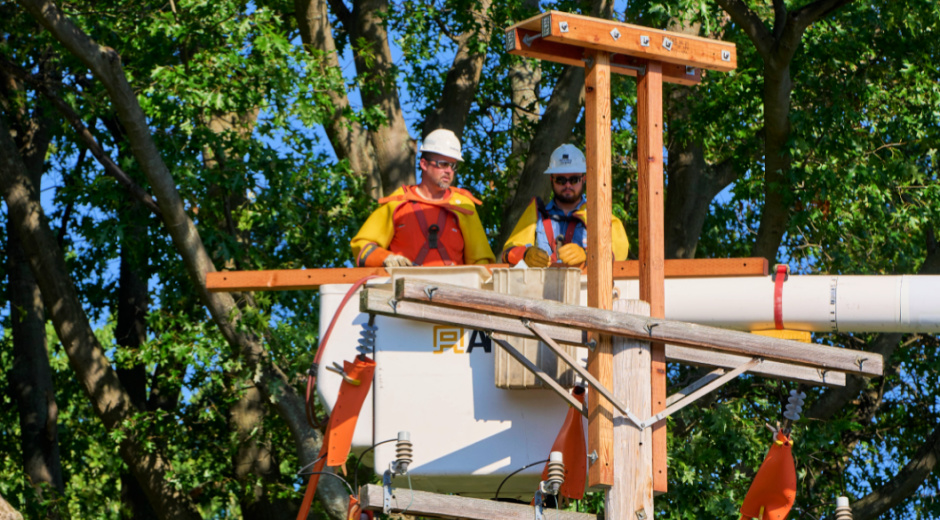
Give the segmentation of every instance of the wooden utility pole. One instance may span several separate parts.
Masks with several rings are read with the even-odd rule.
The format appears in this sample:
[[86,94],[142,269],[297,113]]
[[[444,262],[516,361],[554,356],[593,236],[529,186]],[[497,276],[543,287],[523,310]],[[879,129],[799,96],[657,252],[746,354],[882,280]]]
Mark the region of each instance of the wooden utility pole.
[[[638,77],[637,139],[638,149],[640,288],[641,298],[649,303],[652,317],[664,317],[663,189],[662,82],[696,85],[701,79],[701,69],[729,71],[736,67],[736,48],[733,44],[551,10],[512,26],[506,30],[506,50],[513,54],[585,67],[585,89],[588,202],[588,300],[591,307],[610,310],[612,281],[610,269],[610,213],[611,209],[610,162],[610,74],[614,72]],[[596,398],[590,400],[589,421],[589,453],[596,457],[589,470],[589,486],[607,488],[613,485],[613,413],[609,402]],[[611,371],[610,339],[600,336],[588,362],[589,370],[601,383],[616,389],[621,375]],[[654,343],[652,348],[651,379],[652,413],[656,414],[666,406],[665,360],[664,345]],[[652,458],[654,491],[667,491],[665,426],[654,428]]]

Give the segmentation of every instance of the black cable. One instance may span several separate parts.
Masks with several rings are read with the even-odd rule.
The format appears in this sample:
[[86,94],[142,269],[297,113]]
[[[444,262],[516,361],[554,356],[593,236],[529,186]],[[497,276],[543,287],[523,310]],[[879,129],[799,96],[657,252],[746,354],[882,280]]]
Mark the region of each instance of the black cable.
[[357,489],[359,488],[358,481],[358,472],[360,468],[361,461],[367,453],[373,450],[379,445],[391,442],[397,441],[397,438],[393,438],[383,441],[382,441],[373,445],[358,456],[354,473],[355,478],[354,482]]
[[329,475],[334,477],[342,481],[346,486],[350,493],[350,496],[356,496],[353,490],[349,483],[342,477],[334,473],[330,472],[320,471],[321,472],[299,473],[297,475],[303,476],[316,475],[314,474],[325,475]]
[[502,481],[498,487],[495,494],[493,500],[498,500],[500,490],[506,481],[513,476],[518,473],[533,466],[540,464],[543,464],[549,461],[549,458],[541,461],[531,463],[511,473],[506,477]]

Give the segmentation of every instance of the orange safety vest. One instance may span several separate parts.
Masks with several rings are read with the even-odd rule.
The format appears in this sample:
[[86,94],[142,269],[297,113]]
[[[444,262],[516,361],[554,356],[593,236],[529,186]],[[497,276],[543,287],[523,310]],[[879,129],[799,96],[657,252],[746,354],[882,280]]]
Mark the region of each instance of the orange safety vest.
[[399,206],[393,214],[395,234],[388,248],[393,253],[412,259],[415,265],[428,266],[441,266],[464,265],[464,240],[457,217],[450,209],[442,205],[425,204],[418,201],[408,201]]

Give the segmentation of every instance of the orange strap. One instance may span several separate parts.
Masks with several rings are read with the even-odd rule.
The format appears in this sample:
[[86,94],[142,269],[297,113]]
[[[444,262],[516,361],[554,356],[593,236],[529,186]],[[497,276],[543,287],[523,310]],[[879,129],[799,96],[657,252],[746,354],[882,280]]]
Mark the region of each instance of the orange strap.
[[[584,494],[587,469],[587,460],[583,421],[583,417],[580,410],[569,407],[568,414],[550,451],[562,451],[566,474],[566,478],[560,489],[559,493],[569,499],[578,500],[582,498]],[[575,387],[571,392],[574,398],[583,404],[585,392],[584,387]],[[548,464],[546,464],[541,477],[544,481],[548,476]]]
[[344,360],[344,371],[346,376],[341,384],[337,399],[325,433],[320,452],[309,479],[297,520],[306,518],[311,506],[320,475],[327,463],[331,466],[341,466],[345,476],[345,463],[349,453],[357,420],[366,396],[370,390],[376,363],[368,357],[360,355],[351,363]]
[[789,266],[785,264],[777,264],[775,267],[774,280],[775,284],[774,295],[774,313],[775,327],[778,331],[784,329],[782,310],[782,295],[783,283],[788,280],[789,274]]
[[360,355],[355,358],[354,362],[344,361],[344,371],[347,377],[342,382],[334,408],[326,431],[327,455],[327,466],[341,466],[344,476],[346,473],[345,463],[348,457],[357,420],[365,399],[372,385],[375,367],[375,362],[368,357]]

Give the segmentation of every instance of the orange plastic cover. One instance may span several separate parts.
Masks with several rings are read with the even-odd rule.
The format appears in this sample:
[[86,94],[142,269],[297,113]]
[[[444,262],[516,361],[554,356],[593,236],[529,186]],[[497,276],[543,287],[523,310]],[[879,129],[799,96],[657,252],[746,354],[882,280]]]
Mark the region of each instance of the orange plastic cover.
[[344,371],[350,380],[359,382],[354,384],[345,379],[341,385],[335,405],[326,431],[327,455],[327,465],[331,467],[340,466],[345,476],[346,472],[345,463],[348,457],[357,420],[366,396],[371,388],[376,362],[364,356],[357,356],[353,362],[344,361]]
[[[587,466],[587,452],[584,433],[583,418],[580,410],[570,407],[565,420],[550,451],[562,451],[566,474],[566,478],[559,492],[562,496],[576,500],[581,499],[584,495]],[[583,405],[585,390],[580,387],[575,387],[571,393]],[[542,472],[542,481],[548,477],[548,464]]]
[[741,519],[778,520],[784,520],[795,502],[797,482],[794,461],[792,455],[792,443],[790,437],[777,431],[774,442],[752,483],[741,507]]

